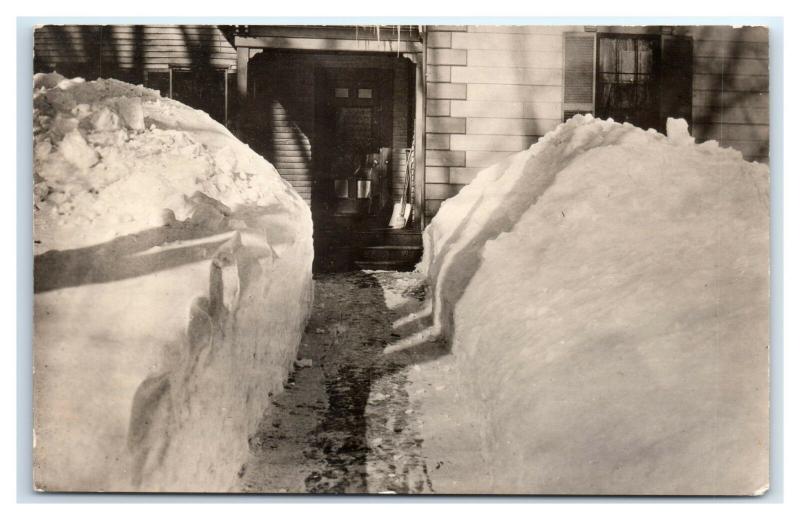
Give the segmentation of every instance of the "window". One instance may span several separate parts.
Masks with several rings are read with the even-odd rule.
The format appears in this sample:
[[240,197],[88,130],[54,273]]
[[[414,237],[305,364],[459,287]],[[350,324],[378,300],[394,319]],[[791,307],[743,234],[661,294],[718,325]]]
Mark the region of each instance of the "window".
[[230,115],[231,106],[229,93],[235,85],[235,73],[231,73],[226,69],[208,69],[204,70],[177,68],[173,68],[161,71],[145,71],[145,87],[159,90],[162,96],[175,99],[193,108],[207,112],[213,119],[227,126]]
[[640,127],[662,129],[663,125],[660,119],[660,91],[659,87],[660,71],[660,37],[632,35],[600,35],[598,39],[595,108],[596,115],[602,118],[610,117],[619,122],[628,122]]
[[154,90],[158,90],[163,97],[171,97],[171,74],[169,69],[161,71],[145,71],[145,86]]
[[173,76],[172,83],[172,97],[185,104],[208,113],[212,118],[225,124],[225,99],[226,87],[225,76],[226,70],[186,70],[176,69],[172,71]]
[[618,34],[586,32],[564,33],[563,118],[567,119],[576,114],[591,113],[602,118],[612,118],[616,121],[629,122],[643,128],[664,129],[667,117],[681,117],[692,123],[692,107],[693,43],[690,37],[668,34]]

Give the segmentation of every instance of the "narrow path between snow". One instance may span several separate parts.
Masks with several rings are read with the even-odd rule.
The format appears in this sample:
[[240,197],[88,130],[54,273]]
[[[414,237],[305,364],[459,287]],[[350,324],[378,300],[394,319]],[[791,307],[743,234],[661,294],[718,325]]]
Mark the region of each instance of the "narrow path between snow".
[[[257,435],[250,440],[252,457],[241,473],[243,491],[259,493],[430,493],[434,491],[429,465],[422,453],[423,437],[420,399],[432,384],[420,378],[423,364],[446,355],[445,347],[427,336],[431,316],[423,301],[424,282],[413,273],[363,272],[318,275],[316,279],[314,308],[300,347],[295,371],[290,377],[282,394],[273,397],[273,407],[266,415]],[[434,460],[434,467],[442,465]]]

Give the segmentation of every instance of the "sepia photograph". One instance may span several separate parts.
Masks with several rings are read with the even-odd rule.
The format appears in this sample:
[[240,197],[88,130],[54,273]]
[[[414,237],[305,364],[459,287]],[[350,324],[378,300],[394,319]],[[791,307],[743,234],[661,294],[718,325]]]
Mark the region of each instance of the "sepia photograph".
[[448,25],[397,25],[387,24],[36,24],[33,33],[32,134],[33,175],[32,486],[34,492],[390,495],[761,496],[770,490],[771,227],[770,27],[761,25],[563,25],[523,23]]

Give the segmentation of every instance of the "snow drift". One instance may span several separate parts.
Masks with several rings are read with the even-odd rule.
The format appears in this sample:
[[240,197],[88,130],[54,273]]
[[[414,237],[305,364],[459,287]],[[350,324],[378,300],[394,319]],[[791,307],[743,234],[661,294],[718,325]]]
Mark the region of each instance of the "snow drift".
[[529,148],[480,173],[474,182],[444,204],[424,234],[425,256],[421,265],[432,288],[435,327],[451,341],[462,389],[470,404],[451,414],[481,426],[467,434],[474,435],[489,476],[484,488],[467,491],[521,493],[745,494],[763,492],[768,486],[769,175],[767,166],[743,161],[740,153],[711,142],[695,145],[683,121],[669,121],[668,136],[626,125],[577,115]]
[[268,394],[279,390],[293,361],[311,304],[312,223],[309,208],[273,167],[206,114],[159,96],[158,92],[112,80],[84,81],[51,74],[34,77],[34,182],[35,294],[34,325],[35,487],[48,490],[229,491],[237,486],[237,475],[247,458],[249,440],[268,405]]

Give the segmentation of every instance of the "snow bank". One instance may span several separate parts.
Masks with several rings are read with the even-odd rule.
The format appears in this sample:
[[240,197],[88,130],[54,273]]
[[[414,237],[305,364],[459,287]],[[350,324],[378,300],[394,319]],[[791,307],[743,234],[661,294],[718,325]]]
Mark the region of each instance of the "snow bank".
[[115,490],[226,491],[237,486],[237,475],[248,455],[248,440],[268,406],[268,393],[279,391],[295,355],[311,304],[312,223],[309,208],[273,167],[206,114],[160,96],[158,92],[112,80],[85,81],[51,74],[34,77],[34,153],[35,323],[34,328],[35,486],[47,490]]
[[451,414],[482,425],[473,432],[490,476],[483,491],[515,493],[578,493],[735,494],[763,492],[768,482],[769,184],[767,166],[743,161],[740,153],[709,142],[696,146],[680,122],[669,122],[670,137],[628,126],[577,115],[526,150],[480,173],[475,181],[445,203],[425,233],[425,256],[421,265],[432,287],[435,326],[451,340],[462,388],[470,397],[470,407]]

